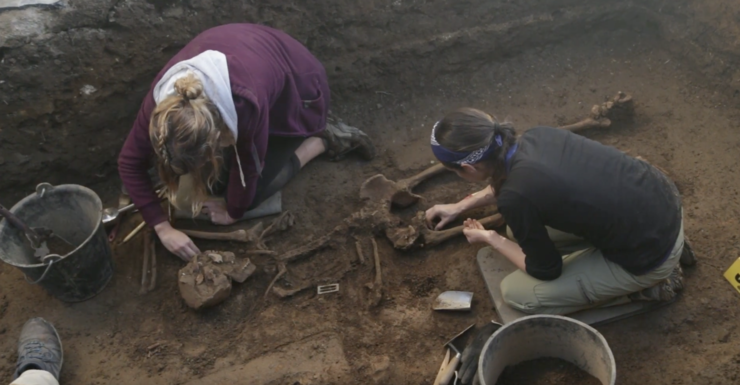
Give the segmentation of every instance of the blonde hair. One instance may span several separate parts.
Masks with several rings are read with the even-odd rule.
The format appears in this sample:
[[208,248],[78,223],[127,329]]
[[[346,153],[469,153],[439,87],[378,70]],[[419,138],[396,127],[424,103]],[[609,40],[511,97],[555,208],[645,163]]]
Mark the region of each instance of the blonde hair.
[[167,188],[170,200],[177,193],[179,177],[185,174],[191,174],[193,181],[192,211],[194,216],[198,214],[208,196],[207,188],[211,188],[218,179],[219,171],[223,163],[222,151],[220,144],[221,136],[225,129],[225,125],[217,108],[204,94],[202,82],[191,73],[177,80],[174,85],[177,95],[168,97],[160,102],[152,113],[149,130],[150,139],[158,159],[157,168],[160,178]]

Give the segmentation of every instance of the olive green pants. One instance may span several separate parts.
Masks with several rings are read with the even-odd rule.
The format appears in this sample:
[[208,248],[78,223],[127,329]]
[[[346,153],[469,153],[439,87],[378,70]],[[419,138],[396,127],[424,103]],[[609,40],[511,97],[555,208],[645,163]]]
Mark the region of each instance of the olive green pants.
[[[561,277],[551,281],[542,281],[529,276],[526,272],[518,270],[507,276],[501,283],[502,296],[507,304],[520,311],[530,314],[567,314],[589,308],[623,304],[630,301],[627,295],[655,285],[668,278],[678,263],[684,246],[684,231],[682,222],[680,231],[670,255],[662,265],[646,274],[638,276],[631,274],[618,265],[606,259],[601,252],[583,239],[548,227],[548,234],[563,257],[563,267]],[[514,239],[511,230],[507,228],[507,233],[510,239]]]

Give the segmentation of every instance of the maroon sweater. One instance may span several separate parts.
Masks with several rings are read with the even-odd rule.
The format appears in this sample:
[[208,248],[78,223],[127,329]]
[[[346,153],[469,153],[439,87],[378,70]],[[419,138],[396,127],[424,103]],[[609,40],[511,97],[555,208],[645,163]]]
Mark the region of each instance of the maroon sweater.
[[236,144],[246,183],[246,189],[242,185],[235,156],[231,166],[227,191],[228,213],[233,218],[241,217],[253,201],[260,170],[264,165],[269,135],[303,137],[312,136],[324,129],[330,100],[327,77],[323,66],[302,44],[283,32],[263,26],[250,24],[229,24],[206,30],[196,37],[168,62],[155,78],[143,102],[133,127],[120,153],[118,162],[121,179],[131,198],[147,223],[153,226],[166,220],[166,216],[160,206],[147,170],[152,167],[155,155],[149,136],[150,116],[156,106],[152,92],[153,88],[170,67],[181,61],[190,59],[207,50],[216,50],[226,55],[233,98],[238,116],[238,138]]

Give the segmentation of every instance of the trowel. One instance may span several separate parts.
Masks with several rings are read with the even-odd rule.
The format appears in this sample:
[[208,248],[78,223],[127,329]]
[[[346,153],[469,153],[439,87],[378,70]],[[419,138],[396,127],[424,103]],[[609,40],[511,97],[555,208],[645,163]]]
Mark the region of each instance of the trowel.
[[65,255],[76,248],[62,238],[55,234],[50,229],[43,227],[36,227],[32,228],[27,225],[14,214],[0,204],[0,216],[5,217],[7,221],[24,233],[31,246],[34,250],[34,256],[40,259],[42,259],[51,253],[51,252],[46,242],[54,242],[54,254],[61,255]]
[[[462,351],[456,347],[455,342],[475,326],[475,324],[471,324],[461,332],[454,336],[448,341],[445,343],[445,347],[449,349],[433,385],[448,385],[450,381],[454,376],[461,359]],[[450,358],[450,351],[452,351],[456,354]]]
[[473,294],[472,292],[458,291],[445,291],[436,298],[433,305],[433,310],[458,311],[469,311],[471,308]]

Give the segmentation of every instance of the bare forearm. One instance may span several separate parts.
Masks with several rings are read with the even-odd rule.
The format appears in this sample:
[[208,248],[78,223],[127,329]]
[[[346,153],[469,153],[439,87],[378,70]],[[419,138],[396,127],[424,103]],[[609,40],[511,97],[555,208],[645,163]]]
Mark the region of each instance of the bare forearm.
[[516,266],[521,270],[526,272],[525,254],[521,248],[517,243],[513,242],[506,238],[501,236],[497,233],[494,233],[488,243],[489,243],[492,248],[503,255]]
[[490,185],[485,188],[465,198],[456,204],[459,212],[462,212],[481,207],[496,204],[496,198],[493,189]]

